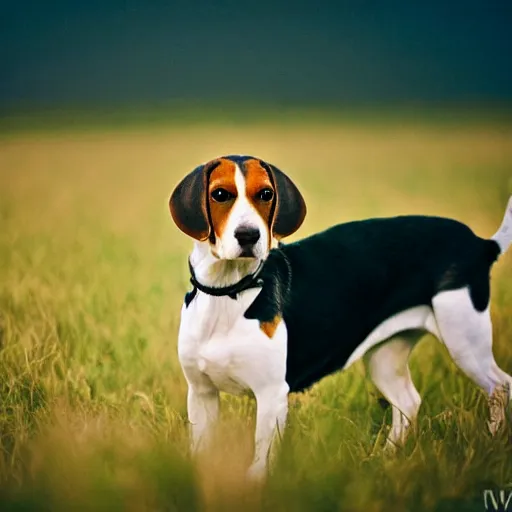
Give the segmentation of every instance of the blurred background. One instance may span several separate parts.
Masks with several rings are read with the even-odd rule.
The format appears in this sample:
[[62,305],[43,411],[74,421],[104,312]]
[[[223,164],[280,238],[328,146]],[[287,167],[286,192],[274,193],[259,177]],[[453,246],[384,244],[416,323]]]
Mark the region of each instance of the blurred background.
[[485,105],[508,102],[512,99],[512,67],[509,62],[512,51],[512,4],[505,0],[453,2],[346,1],[244,2],[229,0],[160,1],[122,0],[75,2],[59,0],[49,3],[28,0],[24,2],[4,2],[0,23],[0,107],[5,111],[75,107],[99,108],[125,106],[154,107],[172,102],[182,105],[240,104],[274,106],[335,105],[340,106],[397,104],[402,105],[447,104],[463,105],[474,104]]
[[[97,0],[40,2],[27,0],[3,2],[0,8],[0,510],[71,510],[80,502],[84,510],[349,510],[371,512],[394,510],[483,510],[482,489],[509,489],[512,478],[512,446],[506,434],[499,439],[488,436],[486,396],[455,368],[442,345],[427,335],[412,355],[410,372],[423,399],[417,434],[396,458],[379,450],[391,420],[389,409],[382,409],[360,361],[341,374],[330,376],[303,395],[292,397],[285,445],[275,473],[264,491],[245,488],[244,473],[252,455],[253,401],[222,395],[223,423],[214,455],[199,467],[188,456],[186,385],[175,353],[179,314],[189,283],[187,258],[193,243],[172,224],[167,201],[174,186],[198,164],[223,154],[251,154],[277,165],[295,181],[306,199],[309,215],[293,241],[336,223],[362,218],[416,213],[449,216],[465,222],[480,236],[491,236],[499,226],[512,185],[512,1],[419,2],[375,1],[278,2]],[[501,367],[512,374],[512,254],[506,255],[493,267],[492,306],[495,356]]]

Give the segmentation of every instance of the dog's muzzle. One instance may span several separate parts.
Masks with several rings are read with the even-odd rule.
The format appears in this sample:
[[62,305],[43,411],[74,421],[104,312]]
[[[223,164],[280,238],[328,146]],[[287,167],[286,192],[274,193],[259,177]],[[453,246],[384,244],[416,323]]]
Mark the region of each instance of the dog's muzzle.
[[238,242],[241,248],[241,257],[254,257],[254,253],[253,249],[255,244],[259,241],[261,235],[259,229],[247,226],[241,226],[234,231],[234,236]]

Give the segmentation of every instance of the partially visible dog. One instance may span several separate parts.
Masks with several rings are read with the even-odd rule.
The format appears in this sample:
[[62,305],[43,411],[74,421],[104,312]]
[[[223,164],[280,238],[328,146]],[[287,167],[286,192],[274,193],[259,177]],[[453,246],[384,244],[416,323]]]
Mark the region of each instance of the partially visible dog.
[[411,378],[407,359],[418,340],[428,331],[444,343],[457,366],[490,395],[499,384],[512,384],[512,377],[500,369],[493,358],[489,276],[491,265],[512,244],[512,198],[500,228],[490,241],[480,238],[461,222],[437,217],[413,216],[357,221],[339,225],[294,243],[283,245],[278,242],[300,228],[306,213],[305,201],[295,185],[283,172],[259,159],[246,156],[224,156],[200,166],[182,180],[170,197],[170,211],[177,226],[196,241],[189,260],[193,290],[184,297],[178,343],[179,358],[188,384],[188,410],[194,451],[204,445],[219,411],[219,390],[234,393],[250,388],[258,401],[254,460],[249,471],[253,477],[265,476],[272,439],[285,427],[288,392],[305,389],[328,374],[347,367],[363,356],[374,383],[393,407],[389,444],[401,443],[422,402]]

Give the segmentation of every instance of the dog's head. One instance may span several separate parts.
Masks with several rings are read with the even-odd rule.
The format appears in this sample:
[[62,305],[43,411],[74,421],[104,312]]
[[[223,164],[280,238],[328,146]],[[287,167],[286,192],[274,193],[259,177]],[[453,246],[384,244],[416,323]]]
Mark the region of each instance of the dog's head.
[[169,203],[170,211],[175,223],[183,232],[197,240],[209,243],[212,254],[220,259],[256,258],[264,259],[273,245],[280,239],[294,233],[301,225],[306,214],[306,208],[304,200],[294,183],[282,172],[275,167],[254,157],[242,156],[224,156],[206,163],[196,168],[179,183],[171,195]]

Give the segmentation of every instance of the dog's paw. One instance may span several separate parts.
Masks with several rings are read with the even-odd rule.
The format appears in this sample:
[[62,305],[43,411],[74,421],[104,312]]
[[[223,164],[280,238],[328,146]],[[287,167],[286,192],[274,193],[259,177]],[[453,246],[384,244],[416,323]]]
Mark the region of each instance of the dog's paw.
[[259,462],[254,462],[249,468],[247,472],[247,480],[252,483],[259,484],[264,482],[267,476],[267,470],[266,465]]
[[500,429],[505,424],[506,418],[505,412],[509,401],[510,391],[510,384],[508,382],[496,387],[493,393],[489,396],[488,401],[490,419],[487,423],[490,432],[492,436],[496,435]]

